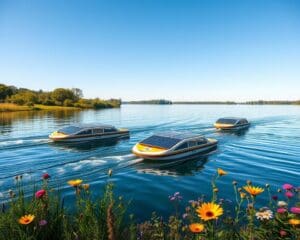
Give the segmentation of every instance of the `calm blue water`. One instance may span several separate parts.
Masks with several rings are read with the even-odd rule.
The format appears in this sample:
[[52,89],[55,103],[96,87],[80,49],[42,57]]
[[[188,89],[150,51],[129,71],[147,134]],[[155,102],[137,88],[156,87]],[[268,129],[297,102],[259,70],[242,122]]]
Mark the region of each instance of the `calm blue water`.
[[[233,190],[231,182],[235,180],[242,184],[249,178],[257,185],[271,184],[274,191],[285,182],[300,186],[300,106],[294,106],[187,105],[124,105],[119,109],[112,109],[96,111],[56,112],[14,113],[0,114],[0,197],[5,198],[8,189],[14,187],[14,175],[23,174],[25,182],[30,182],[35,179],[40,179],[42,172],[48,172],[52,177],[52,181],[60,184],[67,199],[72,199],[73,190],[67,186],[66,181],[76,178],[80,178],[91,185],[92,190],[96,193],[100,191],[106,182],[108,169],[113,168],[113,175],[112,179],[116,183],[116,192],[132,202],[129,210],[137,215],[141,219],[148,216],[154,210],[164,215],[174,210],[170,207],[168,196],[177,191],[183,195],[185,203],[191,199],[196,199],[202,194],[210,195],[210,180],[218,167],[225,169],[229,174],[218,181],[220,196],[226,199],[232,199]],[[136,142],[157,131],[181,130],[196,132],[219,140],[218,150],[207,157],[184,163],[156,164],[145,162],[131,154],[131,149]],[[99,144],[61,145],[49,143],[47,137],[49,133],[67,124],[97,122],[112,124],[118,127],[125,127],[131,129],[131,138],[106,144]],[[212,125],[221,116],[241,116],[247,118],[253,123],[249,130],[240,135],[216,132]],[[265,192],[261,197],[265,202],[268,198]]]

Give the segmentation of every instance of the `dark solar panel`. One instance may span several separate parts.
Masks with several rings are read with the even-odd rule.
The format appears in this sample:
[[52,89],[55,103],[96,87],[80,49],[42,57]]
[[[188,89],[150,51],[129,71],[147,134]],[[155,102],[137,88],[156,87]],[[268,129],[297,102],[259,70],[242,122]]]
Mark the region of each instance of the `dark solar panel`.
[[81,130],[82,128],[74,126],[67,126],[69,127],[65,127],[58,130],[58,132],[60,132],[66,134],[73,134]]
[[141,143],[144,144],[156,147],[159,147],[168,149],[172,147],[176,144],[182,140],[180,139],[173,138],[167,137],[154,135],[142,141]]
[[235,124],[237,121],[237,119],[230,119],[222,118],[218,120],[217,119],[217,123],[226,124]]

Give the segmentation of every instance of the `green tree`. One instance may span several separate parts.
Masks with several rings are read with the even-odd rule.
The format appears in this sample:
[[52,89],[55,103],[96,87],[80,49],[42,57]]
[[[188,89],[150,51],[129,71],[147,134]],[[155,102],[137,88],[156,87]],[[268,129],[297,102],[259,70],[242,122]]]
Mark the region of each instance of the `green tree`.
[[0,84],[0,102],[2,102],[7,98],[11,96],[14,92],[14,91],[13,87],[7,86],[3,84]]
[[73,104],[75,101],[76,103],[77,98],[72,90],[68,89],[61,88],[57,88],[51,93],[51,97],[54,101],[55,103],[59,105],[63,105],[64,101],[67,99],[71,100]]

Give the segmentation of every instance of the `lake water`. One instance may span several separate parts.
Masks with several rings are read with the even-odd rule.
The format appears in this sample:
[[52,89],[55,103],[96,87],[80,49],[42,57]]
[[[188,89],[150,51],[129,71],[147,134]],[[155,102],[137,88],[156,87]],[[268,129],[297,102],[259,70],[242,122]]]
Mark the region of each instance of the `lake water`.
[[[219,179],[218,184],[220,196],[226,199],[232,199],[233,190],[231,182],[235,180],[242,184],[248,179],[252,180],[255,185],[263,186],[267,183],[271,184],[271,189],[275,191],[285,182],[300,186],[300,106],[234,105],[123,105],[120,109],[94,110],[83,111],[35,112],[0,113],[0,197],[5,198],[8,189],[14,186],[14,176],[23,174],[25,182],[30,182],[34,179],[38,180],[43,172],[48,172],[52,177],[52,182],[60,183],[67,200],[71,201],[73,190],[65,183],[71,179],[80,178],[90,185],[95,194],[101,190],[107,180],[107,169],[113,169],[113,176],[111,180],[116,183],[116,194],[121,195],[126,199],[132,200],[129,211],[135,213],[138,219],[144,219],[155,209],[160,215],[166,215],[173,210],[169,203],[168,196],[179,190],[183,198],[183,204],[192,199],[196,199],[202,194],[210,195],[210,181],[219,166],[230,173]],[[219,140],[218,150],[206,157],[183,163],[159,164],[145,162],[131,154],[131,149],[135,143],[156,132],[169,130],[184,131],[199,133]],[[116,126],[129,128],[131,132],[131,138],[105,144],[99,143],[90,143],[66,145],[50,143],[47,137],[49,133],[59,128],[70,124],[96,122],[112,124]],[[246,132],[239,134],[216,132],[212,125],[218,118],[225,116],[240,116],[248,118],[252,124]],[[260,196],[263,205],[267,200],[268,195],[265,193]]]

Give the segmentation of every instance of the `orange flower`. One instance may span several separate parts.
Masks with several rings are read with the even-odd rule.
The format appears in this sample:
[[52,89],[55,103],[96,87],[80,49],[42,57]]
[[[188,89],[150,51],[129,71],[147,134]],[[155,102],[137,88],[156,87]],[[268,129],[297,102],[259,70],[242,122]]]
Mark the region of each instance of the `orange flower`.
[[227,172],[220,168],[218,168],[217,171],[219,176],[227,175]]
[[75,179],[77,180],[72,180],[68,181],[68,183],[70,186],[77,187],[82,183],[82,180],[80,179]]
[[264,190],[263,188],[251,186],[248,185],[243,187],[244,189],[245,190],[250,194],[253,196],[254,196],[258,195],[264,191]]
[[29,224],[34,220],[35,216],[30,214],[29,215],[25,215],[20,218],[19,218],[18,222],[21,224],[25,225]]
[[212,219],[216,219],[223,214],[223,210],[221,206],[212,202],[208,202],[210,203],[204,203],[196,209],[196,211],[198,214],[198,215],[202,220],[207,221]]
[[290,219],[289,222],[289,224],[293,225],[297,226],[295,225],[300,225],[300,220],[298,219]]
[[199,233],[203,231],[204,229],[204,225],[200,223],[193,223],[189,225],[189,228],[191,232],[195,233]]

